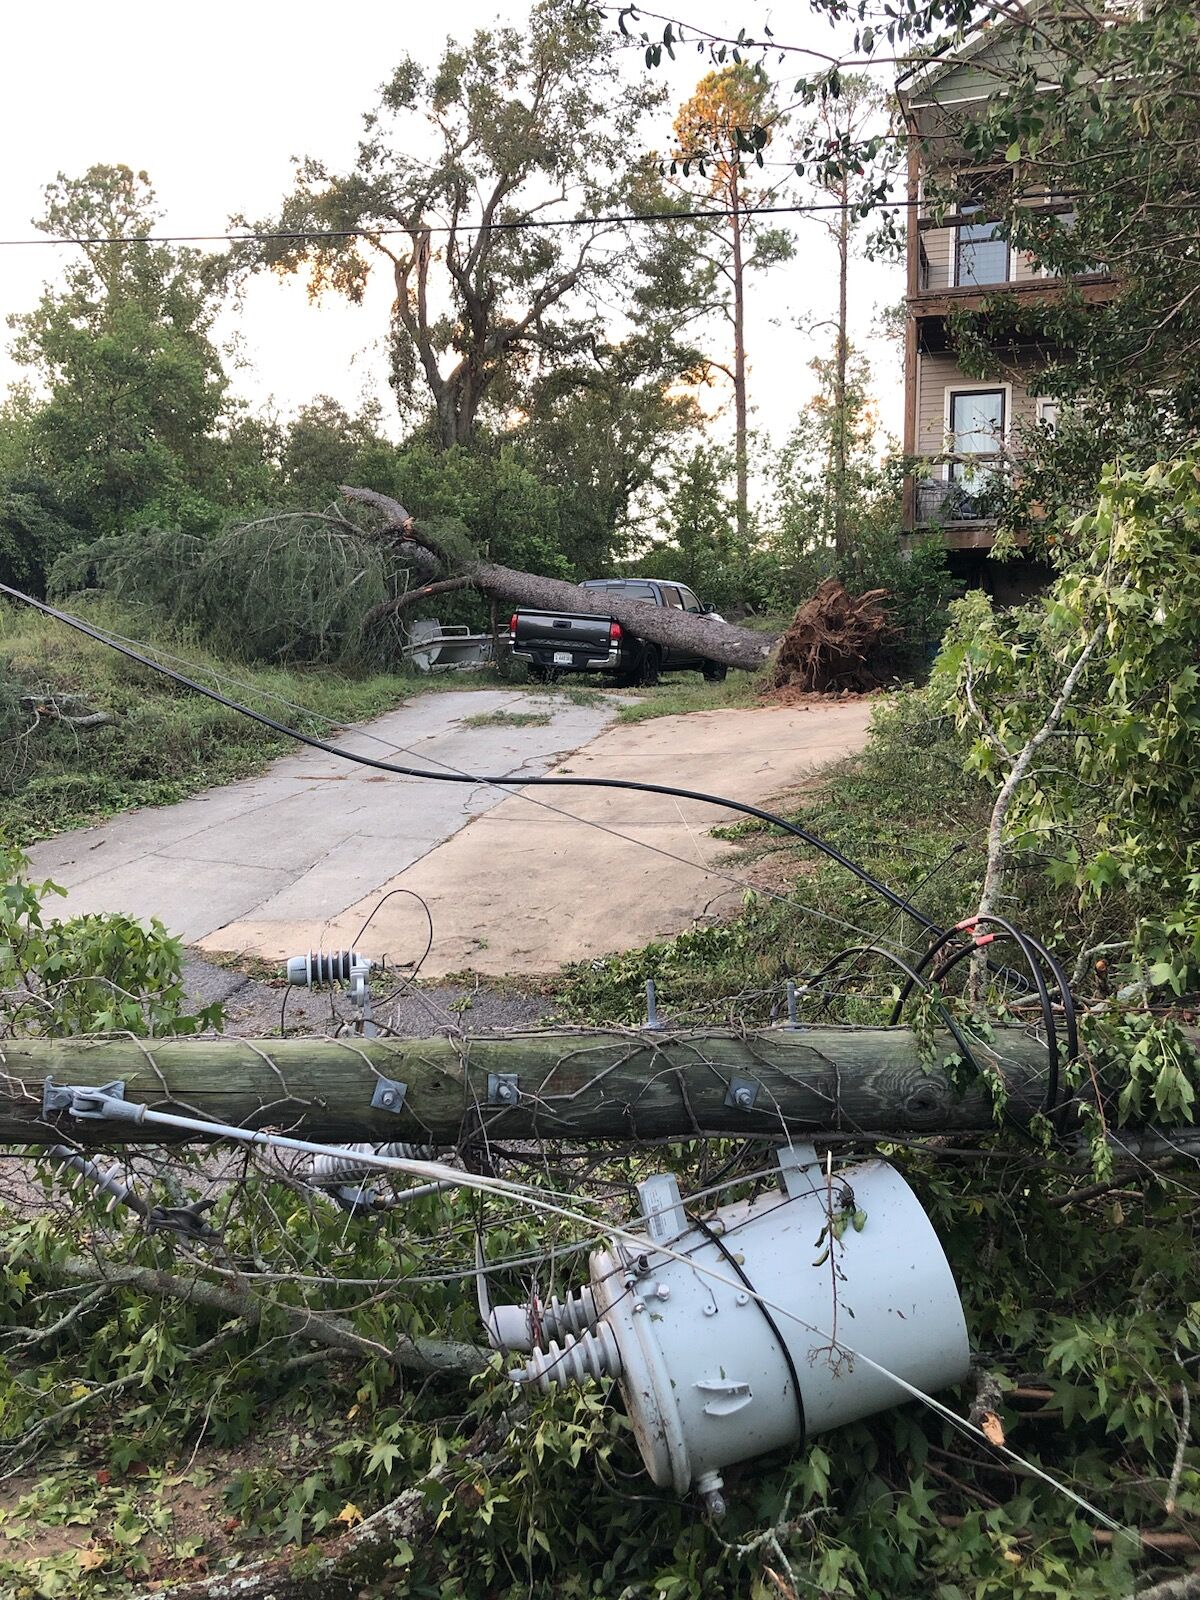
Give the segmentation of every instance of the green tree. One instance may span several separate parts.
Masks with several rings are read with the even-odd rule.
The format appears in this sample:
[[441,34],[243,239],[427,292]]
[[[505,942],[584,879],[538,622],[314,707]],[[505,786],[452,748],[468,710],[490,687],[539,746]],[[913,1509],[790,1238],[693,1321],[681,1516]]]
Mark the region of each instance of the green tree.
[[72,516],[103,532],[159,520],[194,526],[210,525],[217,514],[209,496],[214,486],[217,432],[225,401],[226,382],[211,332],[217,307],[199,254],[145,240],[159,217],[148,177],[123,166],[93,166],[80,179],[60,175],[46,190],[46,213],[34,225],[48,236],[82,242],[66,270],[64,286],[47,285],[35,310],[10,318],[16,359],[34,371],[48,398],[29,418],[29,450],[32,467],[56,486]]
[[[1038,854],[1059,886],[1070,889],[1083,903],[1121,896],[1133,952],[1152,984],[1169,983],[1180,993],[1200,972],[1200,850],[1195,824],[1200,798],[1200,770],[1195,757],[1200,707],[1200,461],[1194,453],[1138,473],[1106,468],[1096,506],[1067,529],[1060,574],[1043,602],[1007,615],[996,615],[981,593],[964,603],[938,669],[947,705],[972,737],[970,766],[1000,783],[1031,749],[1001,820],[1007,850]],[[1049,739],[1030,745],[1058,705]]]
[[[612,40],[596,16],[567,0],[539,0],[524,32],[503,26],[481,31],[466,45],[451,41],[433,71],[406,57],[386,81],[379,106],[367,117],[355,168],[337,175],[316,159],[301,164],[295,189],[265,231],[341,231],[338,238],[276,240],[243,252],[240,261],[286,273],[307,272],[312,295],[333,291],[360,301],[371,270],[383,269],[395,286],[390,333],[391,379],[404,415],[432,404],[436,440],[444,450],[471,443],[485,410],[497,419],[524,408],[543,373],[586,350],[593,335],[596,296],[636,277],[624,229],[602,220],[605,214],[653,206],[658,192],[645,160],[630,165],[626,152],[657,92],[622,83]],[[564,227],[539,226],[576,217],[595,219]]]
[[801,572],[838,573],[848,582],[859,580],[864,554],[859,548],[873,526],[886,522],[897,539],[900,509],[890,493],[876,447],[877,411],[870,389],[872,373],[864,356],[849,350],[843,363],[839,342],[833,355],[809,362],[818,386],[771,464],[774,487],[769,541],[787,566]]
[[597,346],[588,362],[560,370],[545,381],[527,424],[514,435],[515,447],[541,479],[555,488],[560,506],[560,548],[579,577],[606,574],[625,555],[650,517],[653,498],[665,488],[670,466],[670,442],[697,424],[698,410],[692,393],[673,386],[678,364],[669,358],[669,345],[644,336],[621,344]]
[[707,603],[721,605],[744,596],[738,593],[748,554],[736,532],[736,503],[731,501],[728,487],[734,464],[729,450],[699,445],[676,463],[672,488],[667,497],[658,525],[666,541],[655,548],[653,570],[660,575],[675,577],[695,590]]
[[[816,95],[807,132],[807,143],[821,152],[812,180],[820,203],[834,202],[833,213],[817,213],[834,241],[838,264],[838,301],[832,324],[835,336],[831,378],[831,404],[828,412],[830,489],[833,543],[840,566],[850,561],[851,518],[855,485],[851,482],[852,460],[858,441],[853,437],[861,422],[862,406],[850,368],[848,279],[855,233],[865,217],[859,191],[887,185],[895,166],[895,146],[875,143],[880,122],[888,120],[889,100],[866,74],[848,74],[842,77],[839,95]],[[864,146],[870,135],[872,155]]]
[[50,569],[57,556],[86,537],[86,532],[68,518],[53,486],[36,477],[16,476],[6,482],[0,479],[0,582],[40,595],[45,593]]
[[769,128],[779,120],[765,70],[740,63],[708,73],[677,113],[674,124],[675,144],[670,170],[678,187],[688,194],[720,205],[721,215],[694,222],[698,250],[708,265],[708,299],[728,321],[733,342],[730,361],[710,360],[710,366],[726,375],[733,388],[735,419],[736,514],[739,539],[748,548],[750,536],[748,477],[749,417],[745,328],[747,277],[790,258],[794,245],[785,231],[761,226],[754,215],[755,208],[769,203],[776,189],[753,184],[746,173],[745,158],[749,151],[760,161],[771,140]]
[[395,448],[382,435],[380,410],[376,402],[368,405],[355,417],[336,401],[322,394],[300,409],[282,432],[278,457],[279,490],[282,503],[314,511],[334,500],[342,483],[372,482]]
[[418,520],[435,525],[458,524],[459,536],[466,536],[473,554],[524,571],[562,578],[573,576],[560,542],[560,509],[555,488],[541,481],[521,460],[516,447],[502,443],[490,451],[457,447],[445,453],[433,442],[416,442],[393,454],[390,476],[381,487],[395,495]]

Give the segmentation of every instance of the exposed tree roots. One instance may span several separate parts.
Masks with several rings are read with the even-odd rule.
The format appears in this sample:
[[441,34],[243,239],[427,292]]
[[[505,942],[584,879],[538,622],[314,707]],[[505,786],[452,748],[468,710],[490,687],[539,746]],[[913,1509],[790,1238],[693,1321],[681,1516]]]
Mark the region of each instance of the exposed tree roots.
[[771,679],[772,690],[789,689],[811,692],[846,689],[864,692],[878,687],[880,679],[871,669],[870,659],[897,631],[883,602],[888,597],[885,590],[871,590],[859,596],[850,596],[838,580],[828,578],[798,610],[781,640]]

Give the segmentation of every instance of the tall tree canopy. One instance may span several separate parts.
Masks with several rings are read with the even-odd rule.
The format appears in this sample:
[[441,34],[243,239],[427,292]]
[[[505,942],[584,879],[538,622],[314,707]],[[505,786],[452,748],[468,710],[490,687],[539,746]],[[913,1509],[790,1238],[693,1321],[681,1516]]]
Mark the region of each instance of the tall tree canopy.
[[93,166],[80,178],[59,175],[46,191],[46,212],[34,225],[49,236],[82,242],[67,264],[62,287],[47,285],[35,310],[8,319],[17,334],[13,354],[34,372],[46,394],[46,404],[29,409],[27,430],[28,466],[54,483],[69,511],[103,533],[127,525],[132,517],[203,523],[214,515],[203,490],[213,469],[213,437],[225,404],[226,382],[212,334],[216,305],[202,259],[196,252],[144,241],[159,217],[148,175],[123,166]]
[[310,236],[268,241],[240,259],[288,273],[305,272],[313,296],[333,291],[361,301],[371,271],[382,268],[394,283],[390,331],[391,380],[403,410],[433,408],[437,440],[444,449],[470,442],[485,407],[499,417],[525,407],[541,373],[589,348],[595,295],[637,275],[623,230],[603,217],[656,206],[659,189],[647,162],[628,159],[643,116],[662,96],[648,85],[621,82],[612,38],[597,17],[563,0],[540,0],[524,32],[505,27],[479,31],[467,45],[450,41],[433,71],[406,57],[384,85],[379,105],[367,118],[354,169],[339,175],[313,158],[300,164],[296,188],[262,230]]
[[780,229],[760,226],[753,209],[770,201],[772,191],[753,182],[744,165],[745,152],[765,149],[778,118],[768,78],[762,68],[739,63],[708,73],[676,114],[672,171],[679,186],[720,206],[721,216],[697,223],[697,249],[708,265],[710,297],[728,321],[733,347],[727,360],[713,359],[710,365],[727,376],[733,388],[735,419],[736,513],[739,538],[745,544],[749,539],[747,355],[745,333],[746,280],[749,275],[787,259],[794,249],[790,237]]
[[887,127],[889,100],[866,74],[845,74],[838,96],[816,94],[803,144],[820,155],[812,170],[819,203],[834,203],[829,211],[817,213],[834,241],[838,263],[836,316],[816,325],[832,326],[835,337],[831,370],[832,404],[828,411],[829,432],[828,463],[833,539],[839,566],[845,569],[852,560],[852,509],[855,496],[852,461],[862,418],[862,385],[850,371],[849,306],[849,268],[856,229],[863,220],[862,189],[885,185],[896,166],[896,146],[881,142],[877,153],[868,156],[865,141],[879,139],[880,124]]

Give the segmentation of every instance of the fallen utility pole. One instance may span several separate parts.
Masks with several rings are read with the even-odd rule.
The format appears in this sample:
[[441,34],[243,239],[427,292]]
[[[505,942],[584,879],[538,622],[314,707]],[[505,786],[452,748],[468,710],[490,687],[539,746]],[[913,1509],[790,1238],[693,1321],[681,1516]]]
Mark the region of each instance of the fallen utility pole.
[[73,1143],[96,1146],[196,1137],[72,1116],[48,1085],[100,1087],[120,1082],[124,1098],[163,1111],[331,1142],[405,1140],[444,1147],[458,1145],[485,1131],[491,1138],[593,1141],[764,1134],[919,1134],[993,1129],[998,1091],[1007,1123],[1026,1126],[1045,1106],[1051,1083],[1044,1042],[1018,1027],[996,1028],[987,1044],[972,1042],[974,1067],[963,1070],[950,1037],[938,1037],[929,1051],[905,1028],[801,1027],[748,1032],[563,1031],[405,1040],[355,1037],[248,1040],[214,1038],[13,1040],[0,1043],[0,1144]]

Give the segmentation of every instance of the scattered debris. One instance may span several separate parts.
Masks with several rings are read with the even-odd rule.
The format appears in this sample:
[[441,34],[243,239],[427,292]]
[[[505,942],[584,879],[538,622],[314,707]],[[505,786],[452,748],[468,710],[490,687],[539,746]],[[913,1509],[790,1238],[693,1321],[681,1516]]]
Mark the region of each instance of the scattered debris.
[[34,729],[42,720],[59,721],[83,731],[113,723],[115,719],[109,712],[89,710],[83,698],[77,694],[63,693],[48,693],[41,695],[27,695],[20,698],[21,710],[34,715]]

